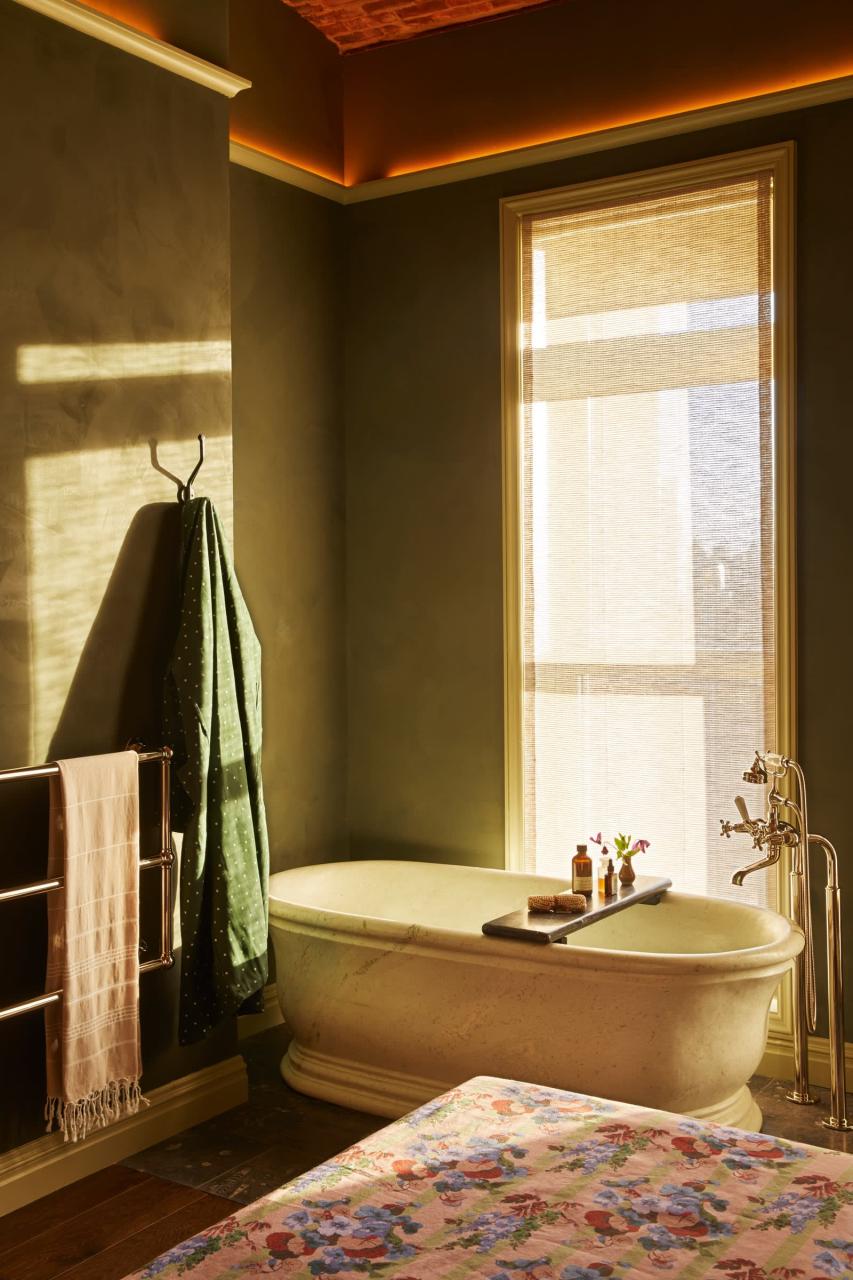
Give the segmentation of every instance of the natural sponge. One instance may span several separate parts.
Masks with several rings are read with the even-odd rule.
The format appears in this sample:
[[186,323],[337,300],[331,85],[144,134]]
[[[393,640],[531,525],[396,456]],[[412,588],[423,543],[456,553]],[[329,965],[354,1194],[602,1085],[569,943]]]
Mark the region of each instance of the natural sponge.
[[588,904],[586,896],[566,891],[555,895],[534,895],[527,898],[528,911],[562,914],[575,914],[583,912]]

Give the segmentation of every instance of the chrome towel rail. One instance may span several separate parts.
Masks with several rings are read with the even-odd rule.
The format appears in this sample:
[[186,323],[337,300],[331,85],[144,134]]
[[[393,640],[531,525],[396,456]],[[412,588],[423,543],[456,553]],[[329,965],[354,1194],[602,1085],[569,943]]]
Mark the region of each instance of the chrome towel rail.
[[[168,745],[150,752],[134,745],[140,764],[160,762],[160,802],[161,830],[160,853],[156,856],[140,859],[140,870],[159,868],[161,872],[161,948],[160,957],[140,963],[139,972],[143,973],[162,968],[171,968],[174,962],[172,919],[172,871],[175,860],[171,845],[170,779],[172,751]],[[56,891],[64,885],[64,878],[60,876],[30,883],[0,891],[0,903],[16,900]],[[58,989],[9,1006],[0,1007],[0,1021],[56,1003],[62,998],[62,990]],[[40,765],[0,771],[0,783],[59,775],[59,767],[55,762]]]

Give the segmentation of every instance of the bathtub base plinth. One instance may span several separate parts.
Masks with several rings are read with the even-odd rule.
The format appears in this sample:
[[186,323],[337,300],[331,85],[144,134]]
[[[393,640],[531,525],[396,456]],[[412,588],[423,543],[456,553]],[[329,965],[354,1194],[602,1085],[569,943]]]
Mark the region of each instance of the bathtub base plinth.
[[391,1119],[396,1119],[453,1087],[451,1083],[433,1081],[344,1059],[302,1047],[293,1039],[282,1059],[280,1069],[284,1081],[298,1092],[356,1110]]
[[728,1098],[717,1104],[686,1113],[698,1119],[722,1125],[739,1128],[754,1132],[760,1131],[763,1120],[762,1114],[748,1086],[744,1085]]
[[[462,1081],[440,1082],[367,1065],[303,1047],[294,1038],[281,1061],[281,1074],[287,1084],[300,1093],[384,1118],[396,1119],[451,1088]],[[761,1130],[762,1114],[748,1087],[744,1085],[721,1102],[686,1113],[700,1120],[755,1131]]]

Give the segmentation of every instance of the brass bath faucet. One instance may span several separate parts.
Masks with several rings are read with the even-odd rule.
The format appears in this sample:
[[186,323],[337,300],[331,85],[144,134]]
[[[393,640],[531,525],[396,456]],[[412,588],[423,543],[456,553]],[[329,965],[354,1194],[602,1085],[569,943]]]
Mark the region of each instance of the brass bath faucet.
[[773,789],[768,798],[768,814],[766,819],[754,820],[750,818],[745,801],[740,795],[735,798],[735,803],[742,820],[735,824],[721,819],[721,834],[728,838],[734,833],[743,833],[751,836],[754,848],[761,850],[767,848],[767,855],[762,859],[735,872],[731,883],[741,887],[747,875],[778,863],[783,847],[798,847],[800,839],[799,832],[789,823],[779,818],[779,810],[785,799]]
[[[755,849],[767,852],[763,858],[733,873],[732,883],[741,887],[747,875],[778,863],[784,848],[791,848],[790,878],[792,918],[804,933],[805,945],[795,962],[793,1011],[795,1086],[787,1095],[789,1100],[805,1105],[816,1100],[809,1092],[808,1069],[808,1034],[815,1031],[817,1020],[813,930],[811,916],[809,850],[811,844],[824,850],[827,868],[826,905],[828,992],[831,1086],[830,1113],[822,1124],[837,1131],[853,1129],[847,1118],[846,1097],[841,917],[837,851],[825,837],[808,832],[806,784],[803,770],[797,762],[780,754],[756,752],[752,766],[743,775],[744,781],[758,785],[770,784],[765,818],[751,819],[744,798],[737,796],[735,802],[741,821],[733,823],[721,819],[721,835],[728,838],[734,833],[749,834]],[[790,773],[797,783],[799,802],[782,794],[776,786]],[[793,823],[779,817],[783,808],[793,817]]]

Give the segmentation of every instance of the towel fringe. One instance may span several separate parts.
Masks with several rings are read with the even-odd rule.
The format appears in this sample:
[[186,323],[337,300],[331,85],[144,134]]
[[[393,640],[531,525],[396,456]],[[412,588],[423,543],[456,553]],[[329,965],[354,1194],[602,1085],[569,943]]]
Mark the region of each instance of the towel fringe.
[[75,1101],[67,1101],[58,1097],[48,1097],[45,1109],[46,1131],[61,1130],[65,1142],[76,1142],[83,1139],[90,1133],[123,1118],[137,1113],[141,1105],[148,1106],[150,1102],[142,1095],[139,1079],[122,1079],[110,1082],[101,1089]]

